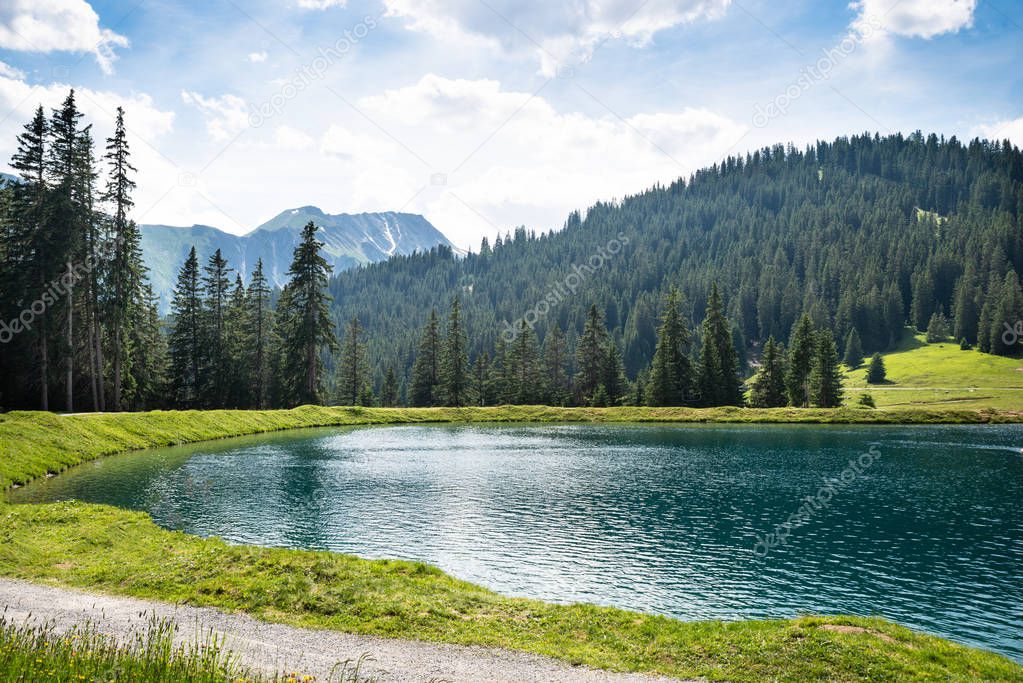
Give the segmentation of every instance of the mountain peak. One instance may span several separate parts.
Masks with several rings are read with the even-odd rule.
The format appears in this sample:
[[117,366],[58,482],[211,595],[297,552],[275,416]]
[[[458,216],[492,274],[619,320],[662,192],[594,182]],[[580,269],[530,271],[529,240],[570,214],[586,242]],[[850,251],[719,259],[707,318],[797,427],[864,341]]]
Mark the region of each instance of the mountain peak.
[[191,246],[195,246],[201,261],[219,248],[233,269],[238,271],[246,282],[256,259],[262,259],[267,277],[274,286],[283,286],[293,252],[305,224],[312,220],[320,229],[316,237],[324,243],[323,254],[336,273],[355,266],[381,261],[393,256],[428,250],[438,245],[453,246],[425,217],[417,214],[390,212],[331,215],[314,206],[304,206],[285,210],[245,235],[229,234],[209,226],[176,227],[161,225],[141,225],[143,254],[155,289],[161,299],[161,310],[166,310],[171,297],[177,270]]

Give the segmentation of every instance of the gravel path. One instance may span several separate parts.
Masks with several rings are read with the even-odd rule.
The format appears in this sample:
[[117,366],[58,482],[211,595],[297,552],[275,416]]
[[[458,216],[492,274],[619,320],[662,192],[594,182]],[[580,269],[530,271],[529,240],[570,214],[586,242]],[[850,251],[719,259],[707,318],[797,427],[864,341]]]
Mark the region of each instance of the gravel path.
[[670,679],[637,674],[617,674],[574,666],[553,659],[515,651],[380,638],[265,623],[241,614],[228,614],[218,610],[96,594],[0,578],[0,610],[7,620],[19,623],[51,623],[59,632],[90,620],[101,633],[125,639],[137,628],[144,628],[153,615],[171,620],[180,626],[176,639],[183,644],[194,642],[197,634],[213,630],[247,667],[269,673],[298,671],[326,682],[335,664],[369,653],[374,659],[363,666],[362,672],[383,682],[471,681],[516,682],[530,681],[663,683]]

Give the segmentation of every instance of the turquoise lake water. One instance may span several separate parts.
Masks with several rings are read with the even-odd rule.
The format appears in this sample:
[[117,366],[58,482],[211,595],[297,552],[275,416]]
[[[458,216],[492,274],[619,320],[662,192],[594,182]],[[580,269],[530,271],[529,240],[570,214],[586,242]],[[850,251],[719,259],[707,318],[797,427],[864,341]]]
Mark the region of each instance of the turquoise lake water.
[[472,425],[309,430],[149,451],[104,459],[14,492],[13,501],[80,499],[146,511],[162,526],[245,544],[340,551],[365,557],[419,559],[502,593],[561,602],[592,602],[691,620],[787,617],[805,613],[880,615],[905,625],[1023,659],[1023,426],[718,426]]

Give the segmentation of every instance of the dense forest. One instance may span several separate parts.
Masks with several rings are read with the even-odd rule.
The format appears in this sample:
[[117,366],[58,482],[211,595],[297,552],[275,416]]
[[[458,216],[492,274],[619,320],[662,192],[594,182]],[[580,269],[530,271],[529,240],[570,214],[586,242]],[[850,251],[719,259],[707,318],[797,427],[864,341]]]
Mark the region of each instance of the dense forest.
[[1018,353],[1002,333],[1023,318],[1023,296],[1017,274],[1023,266],[1023,154],[1009,143],[961,142],[921,134],[841,138],[802,149],[778,146],[731,159],[669,185],[570,215],[561,231],[539,234],[520,228],[462,257],[445,246],[334,275],[322,255],[314,223],[306,226],[283,289],[272,290],[258,263],[253,273],[235,273],[220,252],[190,255],[180,268],[170,317],[159,319],[140,253],[138,229],[130,218],[134,183],[122,111],[99,160],[72,93],[49,117],[40,107],[21,135],[11,164],[21,177],[0,188],[0,407],[117,411],[157,407],[275,407],[304,403],[446,405],[514,403],[696,405],[840,405],[839,362],[854,366],[897,343],[908,326],[993,354]]
[[[892,347],[908,324],[920,330],[945,327],[954,340],[999,355],[1017,350],[1003,341],[1004,326],[1023,318],[1018,275],[1023,264],[1023,154],[1009,143],[970,142],[918,135],[844,137],[801,150],[780,146],[733,158],[665,187],[658,187],[616,203],[599,203],[582,215],[573,213],[560,231],[538,235],[521,228],[463,258],[441,248],[342,273],[330,281],[337,323],[359,317],[378,382],[389,367],[410,377],[422,327],[434,309],[442,310],[454,295],[461,297],[470,356],[493,351],[510,327],[524,320],[541,344],[556,327],[570,349],[578,345],[592,303],[603,313],[610,336],[619,347],[627,376],[633,380],[649,368],[655,349],[659,319],[668,290],[677,285],[694,355],[701,345],[701,325],[712,285],[717,282],[745,375],[769,337],[787,345],[796,323],[805,313],[816,327],[829,329],[843,351],[854,335],[866,355]],[[607,250],[627,241],[615,255]],[[571,358],[569,374],[578,372]]]

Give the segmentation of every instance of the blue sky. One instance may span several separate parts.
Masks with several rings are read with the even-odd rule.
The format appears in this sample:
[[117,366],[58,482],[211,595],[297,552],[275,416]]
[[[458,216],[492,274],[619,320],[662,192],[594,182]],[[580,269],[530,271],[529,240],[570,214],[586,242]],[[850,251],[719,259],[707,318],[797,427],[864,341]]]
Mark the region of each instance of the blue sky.
[[115,107],[125,106],[138,173],[137,220],[178,225],[201,223],[243,233],[287,208],[312,204],[331,212],[398,210],[422,213],[462,247],[521,224],[541,231],[559,227],[570,210],[670,181],[725,156],[778,142],[805,143],[851,133],[923,130],[958,137],[995,136],[1023,143],[1023,5],[1007,0],[868,0],[826,3],[717,0],[394,0],[209,0],[201,3],[164,0],[4,0],[0,16],[0,161],[10,159],[15,135],[37,105],[54,106],[72,85],[99,137],[108,134]]

